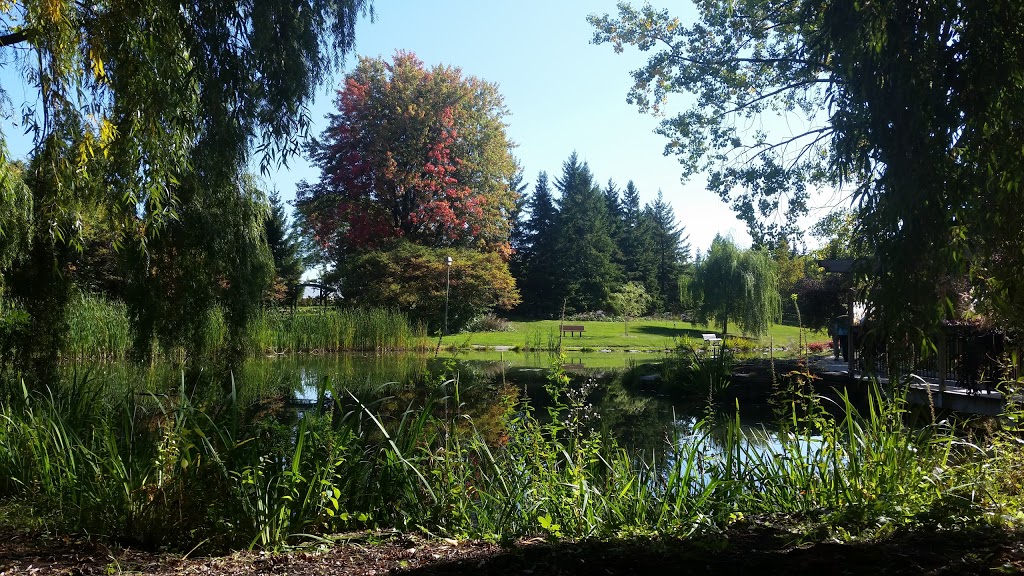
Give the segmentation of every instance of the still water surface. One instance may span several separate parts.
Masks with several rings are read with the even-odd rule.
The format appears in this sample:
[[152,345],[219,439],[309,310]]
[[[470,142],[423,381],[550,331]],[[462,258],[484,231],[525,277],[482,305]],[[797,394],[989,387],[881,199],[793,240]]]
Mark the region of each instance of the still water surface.
[[[274,401],[296,406],[298,410],[331,397],[351,404],[353,397],[385,417],[422,406],[429,398],[442,400],[446,410],[458,405],[459,412],[469,416],[486,436],[500,435],[501,417],[508,404],[527,401],[542,420],[551,401],[544,386],[556,357],[546,353],[474,352],[440,356],[409,354],[369,355],[291,355],[251,359],[233,379],[238,400],[248,405]],[[570,378],[570,389],[587,388],[586,401],[593,416],[591,426],[614,436],[620,445],[638,450],[662,449],[670,439],[687,437],[700,419],[710,416],[704,404],[672,394],[672,384],[662,381],[652,386],[650,378],[660,375],[666,356],[658,354],[576,353],[563,357],[565,369]],[[212,371],[186,376],[175,366],[161,364],[147,368],[126,364],[105,364],[78,368],[89,371],[92,377],[119,383],[111,388],[154,394],[174,394],[183,386],[192,393],[205,388],[222,394]],[[767,406],[742,406],[740,414],[744,427],[762,428],[773,419]],[[725,406],[717,416],[724,421],[735,417],[735,406]]]

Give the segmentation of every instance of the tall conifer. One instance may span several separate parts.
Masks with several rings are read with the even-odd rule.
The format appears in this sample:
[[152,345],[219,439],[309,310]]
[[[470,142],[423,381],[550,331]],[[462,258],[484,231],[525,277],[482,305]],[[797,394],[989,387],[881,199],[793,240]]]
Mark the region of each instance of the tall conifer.
[[579,311],[600,309],[606,305],[610,292],[622,279],[621,269],[614,262],[617,247],[612,240],[609,229],[609,217],[604,195],[600,187],[595,185],[593,175],[585,162],[580,163],[575,151],[563,165],[562,176],[555,181],[560,193],[559,232],[556,252],[560,262],[559,271],[561,275],[558,293],[565,299],[567,310]]
[[523,225],[523,240],[518,259],[519,263],[515,270],[517,279],[523,298],[522,310],[527,313],[549,316],[555,313],[560,305],[554,292],[558,263],[555,257],[558,213],[550,187],[547,173],[542,171],[538,175],[534,190],[527,203],[529,215]]

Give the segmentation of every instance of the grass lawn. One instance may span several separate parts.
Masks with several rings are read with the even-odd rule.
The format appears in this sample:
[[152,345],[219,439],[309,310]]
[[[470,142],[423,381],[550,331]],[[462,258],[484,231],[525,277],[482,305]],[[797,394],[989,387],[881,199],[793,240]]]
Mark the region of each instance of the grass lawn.
[[[661,350],[674,348],[680,343],[702,343],[702,333],[718,333],[718,329],[684,322],[654,319],[639,319],[629,322],[629,336],[625,335],[623,322],[599,321],[566,321],[567,325],[583,325],[585,329],[581,336],[570,336],[566,334],[562,339],[563,348],[580,349]],[[503,332],[465,332],[444,337],[442,346],[459,348],[507,346],[523,349],[553,349],[558,346],[560,322],[555,319],[521,322],[510,322],[511,330]],[[769,334],[759,340],[766,346],[771,339],[776,346],[793,347],[799,339],[799,328],[791,326],[773,325]],[[828,340],[828,336],[820,332],[809,332],[806,337],[810,342]]]

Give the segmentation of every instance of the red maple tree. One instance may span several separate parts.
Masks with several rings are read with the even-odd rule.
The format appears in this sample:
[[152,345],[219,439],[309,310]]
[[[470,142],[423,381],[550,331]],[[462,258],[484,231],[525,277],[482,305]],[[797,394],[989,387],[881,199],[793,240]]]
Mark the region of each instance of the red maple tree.
[[320,182],[300,185],[296,203],[320,245],[347,254],[374,249],[398,238],[431,248],[456,247],[498,252],[508,259],[509,214],[515,202],[515,193],[507,184],[516,166],[502,122],[506,112],[495,86],[472,77],[464,77],[459,69],[441,66],[428,70],[412,53],[398,52],[391,63],[365,57],[346,78],[337,98],[338,113],[330,115],[330,125],[310,147],[311,156],[321,170]]

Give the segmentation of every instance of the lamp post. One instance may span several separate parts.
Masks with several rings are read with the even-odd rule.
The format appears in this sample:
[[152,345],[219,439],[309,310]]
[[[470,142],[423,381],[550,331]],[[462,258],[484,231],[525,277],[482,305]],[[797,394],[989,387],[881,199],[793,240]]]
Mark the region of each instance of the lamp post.
[[453,261],[452,256],[446,256],[445,262],[447,267],[446,278],[446,294],[445,301],[444,324],[444,335],[448,335],[448,312],[449,302],[450,280],[450,272]]

